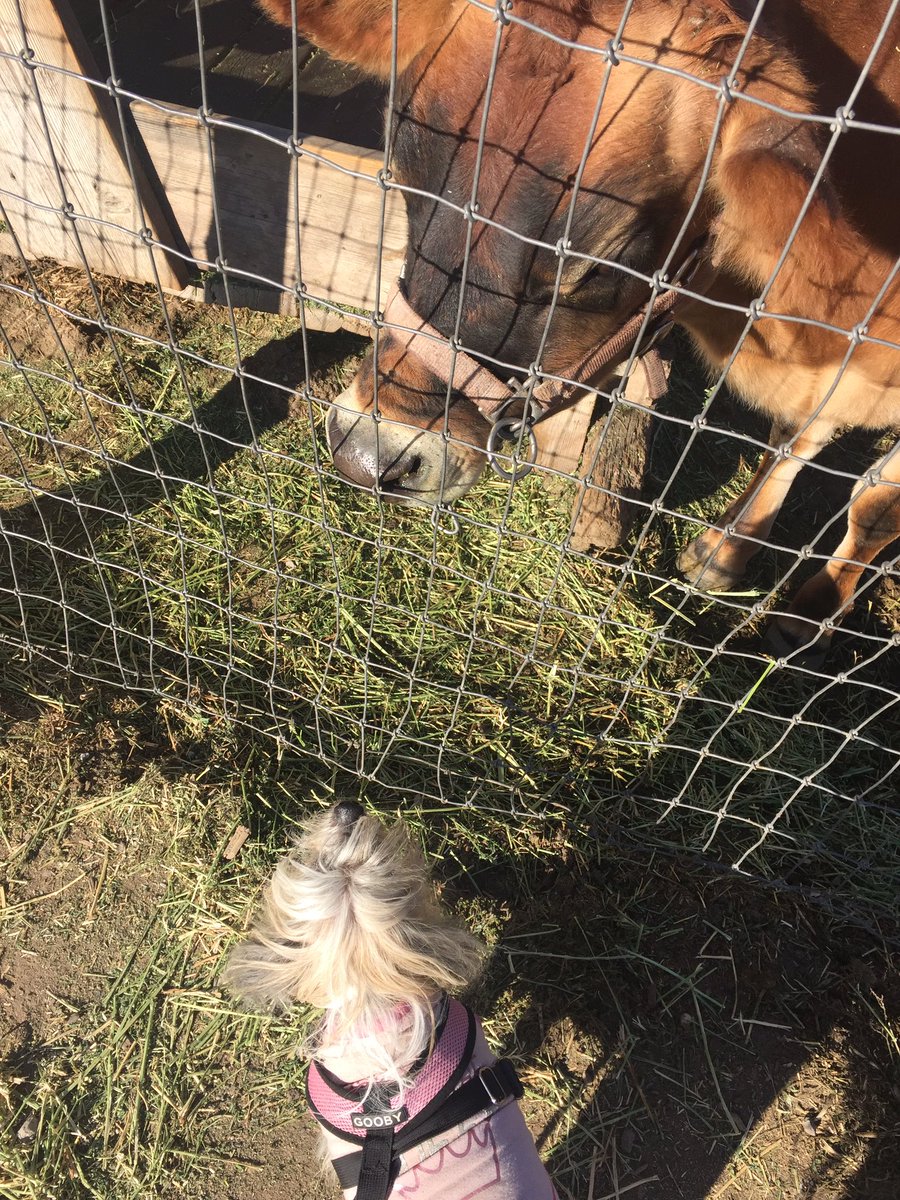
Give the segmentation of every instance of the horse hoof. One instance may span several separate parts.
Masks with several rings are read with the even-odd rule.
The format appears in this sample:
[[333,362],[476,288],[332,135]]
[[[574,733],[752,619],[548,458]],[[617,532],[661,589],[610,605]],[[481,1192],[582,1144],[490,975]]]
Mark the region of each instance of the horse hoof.
[[699,545],[702,539],[698,538],[687,545],[678,556],[676,563],[678,570],[690,583],[703,592],[720,592],[733,590],[741,578],[739,574],[725,570],[718,566],[710,551]]
[[763,639],[764,649],[776,659],[789,659],[792,664],[801,666],[811,670],[819,670],[825,665],[831,649],[832,641],[830,633],[821,633],[813,641],[811,635],[798,634],[783,627],[778,618],[773,618],[769,624]]

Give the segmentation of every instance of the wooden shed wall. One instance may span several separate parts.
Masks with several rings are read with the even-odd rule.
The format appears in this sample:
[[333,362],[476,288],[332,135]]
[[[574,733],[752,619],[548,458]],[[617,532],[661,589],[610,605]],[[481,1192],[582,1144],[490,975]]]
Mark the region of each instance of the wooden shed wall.
[[[293,289],[300,281],[311,295],[326,302],[369,310],[377,307],[377,246],[384,219],[382,275],[390,279],[399,269],[407,232],[403,198],[380,188],[375,177],[383,162],[382,153],[310,135],[296,154],[290,153],[288,131],[229,118],[204,125],[196,111],[161,101],[121,100],[127,145],[117,104],[102,85],[86,42],[66,0],[0,0],[0,131],[0,193],[11,227],[28,257],[43,257],[133,280],[155,282],[178,291],[222,258],[236,282]],[[170,253],[150,249],[139,233],[146,226]],[[34,52],[30,65],[20,57],[22,50]]]

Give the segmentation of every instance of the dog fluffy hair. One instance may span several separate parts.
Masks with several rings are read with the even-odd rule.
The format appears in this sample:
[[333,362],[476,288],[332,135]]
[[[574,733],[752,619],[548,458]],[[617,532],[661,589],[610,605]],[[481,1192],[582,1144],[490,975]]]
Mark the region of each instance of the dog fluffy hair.
[[365,1049],[371,1080],[389,1078],[404,1086],[409,1071],[429,1044],[434,1031],[433,1002],[438,992],[462,992],[477,978],[485,957],[485,945],[446,916],[437,904],[421,850],[400,823],[387,827],[352,802],[345,802],[309,822],[295,847],[278,864],[249,937],[232,951],[223,979],[227,987],[248,1001],[272,1009],[300,1001],[324,1010],[324,1018],[309,1050],[325,1063],[350,1043]]

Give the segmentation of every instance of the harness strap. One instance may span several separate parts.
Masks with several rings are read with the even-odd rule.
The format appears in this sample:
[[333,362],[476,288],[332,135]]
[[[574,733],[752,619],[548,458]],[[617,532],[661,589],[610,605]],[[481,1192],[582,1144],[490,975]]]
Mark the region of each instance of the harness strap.
[[368,1131],[392,1127],[396,1129],[432,1106],[445,1094],[455,1088],[468,1066],[475,1043],[476,1025],[474,1014],[457,1000],[445,998],[441,1003],[432,1045],[425,1047],[421,1062],[412,1066],[413,1081],[400,1102],[396,1089],[384,1089],[380,1084],[370,1088],[344,1083],[319,1062],[310,1062],[306,1077],[306,1090],[309,1107],[321,1125],[337,1137],[361,1146]]
[[[580,386],[595,378],[606,368],[617,365],[627,358],[645,325],[648,335],[646,346],[640,357],[640,361],[654,357],[654,368],[647,368],[648,384],[653,388],[658,377],[653,370],[657,367],[661,371],[661,359],[654,345],[673,325],[667,318],[680,298],[680,291],[670,288],[658,295],[651,305],[649,317],[644,309],[637,312],[612,335],[582,358],[566,375],[573,382],[561,384],[555,379],[547,379],[533,390],[532,398],[542,409],[539,419],[543,419],[567,407],[576,396]],[[659,395],[650,394],[652,399],[658,399],[666,390],[665,385]]]
[[369,1131],[366,1135],[362,1150],[359,1154],[357,1195],[355,1200],[387,1200],[392,1183],[393,1137],[393,1130],[389,1129],[382,1131]]
[[[482,1068],[472,1079],[443,1100],[439,1108],[431,1113],[424,1112],[391,1137],[375,1135],[379,1143],[392,1141],[393,1156],[384,1172],[390,1184],[398,1172],[400,1155],[420,1144],[455,1128],[471,1118],[507,1099],[521,1099],[524,1089],[510,1060],[503,1059],[488,1067]],[[368,1193],[362,1189],[370,1140],[374,1135],[369,1132],[362,1150],[331,1160],[341,1187],[346,1190],[358,1186],[356,1200],[382,1200],[381,1193]],[[380,1143],[378,1154],[383,1152]]]
[[[465,1118],[457,1115],[453,1102],[456,1089],[470,1065],[476,1042],[477,1022],[473,1012],[456,1000],[445,997],[435,1042],[407,1092],[388,1099],[374,1090],[343,1083],[320,1063],[310,1062],[305,1085],[310,1109],[321,1125],[340,1139],[363,1148],[358,1152],[337,1160],[334,1164],[353,1158],[353,1179],[343,1187],[358,1185],[357,1200],[386,1200],[398,1165],[397,1154],[441,1130],[450,1128]],[[489,1083],[482,1083],[475,1113],[486,1107],[491,1094]],[[448,1103],[449,1124],[442,1115]]]
[[446,385],[465,394],[479,409],[486,418],[510,398],[512,389],[487,368],[479,363],[464,350],[458,347],[454,350],[453,344],[428,322],[418,315],[406,299],[398,280],[390,290],[384,313],[384,321],[393,326],[392,332],[406,349],[414,349],[415,357]]

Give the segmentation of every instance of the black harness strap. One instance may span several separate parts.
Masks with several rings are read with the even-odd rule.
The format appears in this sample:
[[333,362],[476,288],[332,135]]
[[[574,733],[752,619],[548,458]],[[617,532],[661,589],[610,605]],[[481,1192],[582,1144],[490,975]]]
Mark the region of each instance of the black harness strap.
[[393,1130],[389,1128],[385,1130],[367,1131],[365,1136],[362,1150],[358,1155],[358,1180],[356,1200],[387,1200],[392,1183],[392,1162],[394,1157],[393,1140]]
[[[358,1186],[356,1200],[382,1200],[389,1193],[363,1190],[370,1141],[379,1141],[379,1154],[383,1153],[382,1141],[391,1146],[391,1154],[382,1178],[387,1180],[388,1188],[396,1176],[401,1154],[421,1143],[448,1131],[508,1098],[520,1099],[524,1092],[512,1063],[505,1058],[489,1067],[485,1067],[459,1089],[441,1098],[438,1106],[430,1106],[391,1137],[392,1131],[371,1131],[366,1134],[363,1150],[332,1160],[341,1187],[346,1190]],[[370,1186],[366,1175],[366,1186]]]
[[[438,1025],[436,1041],[423,1052],[424,1061],[416,1064],[418,1075],[407,1094],[407,1102],[397,1106],[397,1089],[345,1084],[320,1063],[311,1063],[307,1076],[307,1095],[311,1110],[322,1126],[344,1141],[362,1148],[331,1161],[344,1191],[356,1187],[356,1200],[386,1200],[401,1167],[401,1154],[424,1142],[448,1132],[510,1098],[520,1098],[523,1092],[513,1065],[505,1059],[481,1069],[461,1087],[460,1082],[469,1068],[476,1045],[477,1021],[472,1010],[454,1001],[445,1004]],[[440,1058],[430,1059],[430,1054],[441,1052],[444,1034],[459,1044],[459,1019],[464,1018],[464,1037],[461,1053],[440,1065]],[[429,1076],[431,1062],[440,1073],[450,1068],[445,1078]],[[455,1005],[454,1016],[457,1026],[448,1027],[450,1004]],[[431,1097],[419,1107],[426,1095]]]

